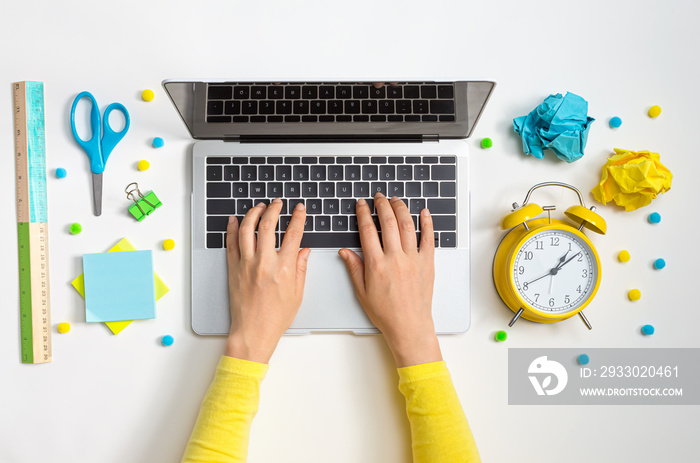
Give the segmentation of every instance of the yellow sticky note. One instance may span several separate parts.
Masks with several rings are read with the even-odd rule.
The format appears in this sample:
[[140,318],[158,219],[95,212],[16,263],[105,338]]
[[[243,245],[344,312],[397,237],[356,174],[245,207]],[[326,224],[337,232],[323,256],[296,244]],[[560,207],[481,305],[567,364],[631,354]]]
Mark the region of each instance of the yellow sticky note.
[[670,191],[673,174],[661,163],[659,153],[644,151],[637,152],[614,148],[616,154],[610,157],[602,169],[601,181],[591,191],[596,200],[604,204],[612,200],[618,205],[624,207],[626,211],[631,211],[647,205],[658,195]]
[[[154,271],[154,277],[155,295],[157,301],[159,299],[169,291],[168,287],[160,277]],[[133,251],[137,250],[128,239],[124,238],[107,252],[116,252]],[[121,321],[107,322],[105,323],[114,334],[118,334],[134,320],[129,321]],[[81,274],[71,282],[72,286],[79,292],[81,296],[85,297],[84,278],[84,274]]]

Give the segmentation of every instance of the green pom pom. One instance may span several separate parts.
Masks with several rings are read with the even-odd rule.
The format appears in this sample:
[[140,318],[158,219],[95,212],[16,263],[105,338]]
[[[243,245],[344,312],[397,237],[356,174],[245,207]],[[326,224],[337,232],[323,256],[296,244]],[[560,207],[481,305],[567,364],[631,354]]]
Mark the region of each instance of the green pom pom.
[[78,223],[74,223],[70,225],[70,233],[74,235],[81,233],[82,229],[82,226]]
[[483,138],[481,141],[481,147],[485,149],[491,148],[493,145],[493,143],[491,139],[489,138]]
[[496,333],[494,337],[496,341],[501,342],[505,341],[507,338],[507,333],[504,331],[501,330],[497,332]]

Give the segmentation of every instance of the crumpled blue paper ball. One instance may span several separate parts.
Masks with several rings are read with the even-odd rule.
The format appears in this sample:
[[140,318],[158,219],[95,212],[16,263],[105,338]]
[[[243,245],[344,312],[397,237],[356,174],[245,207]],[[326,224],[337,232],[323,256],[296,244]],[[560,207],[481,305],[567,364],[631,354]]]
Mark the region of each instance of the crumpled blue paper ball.
[[530,154],[539,159],[544,158],[544,149],[551,149],[560,159],[571,163],[582,157],[591,123],[596,119],[587,116],[588,104],[586,100],[575,94],[568,92],[565,96],[558,94],[549,96],[537,107],[527,115],[513,119],[514,130],[521,136],[524,154]]

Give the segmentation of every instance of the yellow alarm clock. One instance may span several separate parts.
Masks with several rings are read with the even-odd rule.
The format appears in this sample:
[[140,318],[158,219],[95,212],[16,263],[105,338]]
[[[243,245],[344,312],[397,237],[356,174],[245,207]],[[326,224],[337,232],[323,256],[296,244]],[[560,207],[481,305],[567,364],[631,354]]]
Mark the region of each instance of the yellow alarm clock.
[[[496,251],[493,263],[493,278],[498,293],[503,301],[516,314],[509,323],[510,327],[521,317],[534,322],[547,323],[562,321],[578,314],[589,329],[593,329],[582,311],[593,299],[599,287],[601,279],[601,268],[599,256],[592,242],[582,231],[584,227],[596,233],[605,234],[607,227],[603,218],[594,212],[595,206],[589,209],[585,206],[581,192],[573,186],[558,182],[545,182],[533,186],[528,192],[522,205],[513,204],[513,211],[503,219],[501,226],[503,230],[510,230],[502,240]],[[551,211],[556,210],[555,206],[542,206],[528,202],[534,190],[548,186],[565,187],[577,193],[580,204],[569,207],[564,213],[572,222],[551,218]],[[549,214],[547,218],[536,218],[545,211]]]

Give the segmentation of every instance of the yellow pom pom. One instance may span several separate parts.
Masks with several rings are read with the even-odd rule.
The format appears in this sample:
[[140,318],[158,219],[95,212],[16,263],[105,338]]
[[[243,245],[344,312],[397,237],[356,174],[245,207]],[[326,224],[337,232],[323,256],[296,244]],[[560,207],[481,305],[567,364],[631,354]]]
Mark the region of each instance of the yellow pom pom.
[[636,301],[640,299],[641,297],[641,291],[638,289],[633,289],[628,292],[628,298],[632,301]]
[[623,250],[618,254],[618,258],[620,262],[628,262],[630,259],[630,254],[627,250]]
[[163,249],[167,251],[174,249],[175,245],[175,244],[174,240],[170,239],[167,239],[163,241]]
[[655,118],[659,116],[660,115],[662,111],[660,107],[661,106],[655,105],[651,107],[648,112],[649,117]]
[[149,89],[147,89],[142,92],[142,99],[145,101],[151,101],[154,99],[154,95],[155,96],[153,91]]
[[138,162],[138,170],[143,171],[147,170],[150,166],[149,162],[145,160],[142,160]]
[[64,334],[69,332],[71,328],[69,323],[63,322],[58,324],[58,332]]

